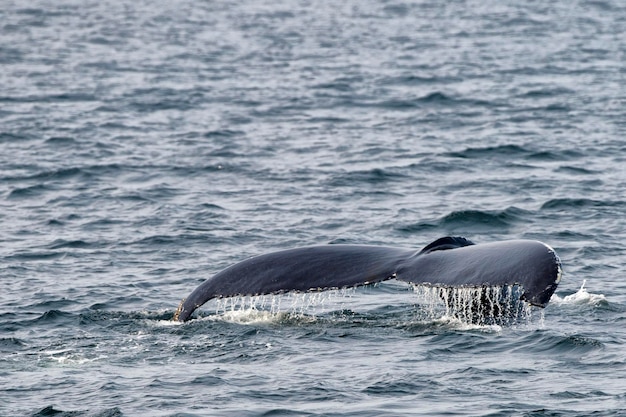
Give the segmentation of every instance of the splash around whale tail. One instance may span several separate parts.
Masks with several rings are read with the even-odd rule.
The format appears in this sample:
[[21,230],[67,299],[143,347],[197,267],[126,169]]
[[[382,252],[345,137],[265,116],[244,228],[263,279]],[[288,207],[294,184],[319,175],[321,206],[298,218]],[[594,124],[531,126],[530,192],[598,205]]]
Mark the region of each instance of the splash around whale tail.
[[411,249],[377,246],[343,245],[322,245],[285,250],[253,257],[231,266],[203,282],[186,298],[181,301],[173,319],[182,322],[189,320],[196,309],[213,298],[278,294],[292,291],[301,292],[310,292],[359,286],[394,279],[416,285],[449,288],[488,287],[515,286],[521,288],[519,298],[533,306],[546,307],[561,278],[561,263],[554,250],[542,242],[529,240],[515,240],[480,244],[476,244],[462,237],[442,237],[417,252]]

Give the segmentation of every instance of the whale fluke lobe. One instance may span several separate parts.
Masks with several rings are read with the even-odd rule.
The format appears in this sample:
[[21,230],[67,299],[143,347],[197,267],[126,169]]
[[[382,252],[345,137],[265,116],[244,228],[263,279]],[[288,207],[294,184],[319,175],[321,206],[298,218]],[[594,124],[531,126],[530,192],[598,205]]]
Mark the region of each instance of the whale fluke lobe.
[[473,242],[463,237],[456,237],[446,236],[438,239],[424,247],[420,252],[420,254],[423,254],[439,250],[444,250],[457,248],[467,246],[474,245]]
[[551,248],[542,242],[529,240],[515,240],[480,244],[476,244],[462,237],[442,237],[420,250],[379,246],[341,245],[327,245],[296,248],[266,254],[250,258],[227,268],[200,284],[178,307],[174,319],[183,322],[188,320],[196,309],[211,299],[238,296],[251,296],[291,292],[311,292],[360,286],[395,279],[417,285],[453,288],[464,287],[491,287],[518,286],[523,289],[519,298],[535,306],[546,307],[560,280],[561,270],[559,258]]

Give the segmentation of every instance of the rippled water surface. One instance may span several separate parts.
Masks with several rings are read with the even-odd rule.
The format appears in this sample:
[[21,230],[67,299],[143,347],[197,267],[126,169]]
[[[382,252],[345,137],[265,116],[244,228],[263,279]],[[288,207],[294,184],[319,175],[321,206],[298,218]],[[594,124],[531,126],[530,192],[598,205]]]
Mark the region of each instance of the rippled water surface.
[[[266,416],[289,415],[328,416],[471,415],[494,416],[610,416],[626,414],[626,243],[626,147],[626,7],[619,1],[530,2],[494,1],[345,2],[183,1],[3,1],[0,17],[0,416]],[[170,322],[179,302],[202,281],[234,262],[273,250],[314,244],[355,243],[419,248],[444,235],[463,235],[478,243],[517,238],[539,239],[554,247],[563,262],[564,278],[547,308],[512,326],[475,326],[435,313],[406,285],[392,281],[371,287],[306,296],[289,294],[264,300],[235,300],[208,303],[188,324]]]

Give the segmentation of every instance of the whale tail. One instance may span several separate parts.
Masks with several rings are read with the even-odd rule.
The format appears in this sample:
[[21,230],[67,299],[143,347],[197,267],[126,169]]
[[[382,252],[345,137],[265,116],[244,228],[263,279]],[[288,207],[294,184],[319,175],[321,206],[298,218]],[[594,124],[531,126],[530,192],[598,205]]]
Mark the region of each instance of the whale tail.
[[432,252],[439,250],[446,250],[458,248],[466,246],[476,245],[473,242],[466,238],[457,236],[446,236],[448,237],[443,237],[436,240],[424,247],[419,253],[424,254]]
[[379,246],[329,245],[306,247],[280,251],[254,257],[231,266],[203,282],[187,298],[182,300],[174,316],[174,320],[186,322],[195,310],[209,300],[216,298],[278,294],[292,291],[299,292],[310,292],[353,287],[394,279],[417,285],[444,288],[473,288],[514,286],[520,288],[518,298],[534,306],[546,307],[561,278],[561,263],[554,250],[542,242],[526,240],[517,240],[479,244],[475,244],[464,237],[443,237],[431,243],[418,252],[414,250]]

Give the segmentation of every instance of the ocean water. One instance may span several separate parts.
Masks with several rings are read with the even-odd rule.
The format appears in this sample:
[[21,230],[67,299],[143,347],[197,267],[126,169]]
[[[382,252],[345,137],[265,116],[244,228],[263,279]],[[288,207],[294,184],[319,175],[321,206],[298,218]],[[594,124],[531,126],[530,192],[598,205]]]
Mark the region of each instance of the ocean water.
[[[621,1],[313,1],[22,1],[0,0],[0,416],[605,416],[626,415],[626,42],[626,6]],[[392,281],[371,287],[318,294],[227,300],[207,304],[185,325],[170,321],[181,299],[205,279],[236,261],[273,250],[326,243],[373,244],[419,248],[445,235],[462,235],[478,243],[520,238],[538,239],[554,247],[563,262],[564,278],[547,308],[511,325],[473,325],[433,309],[431,303],[404,284]]]

